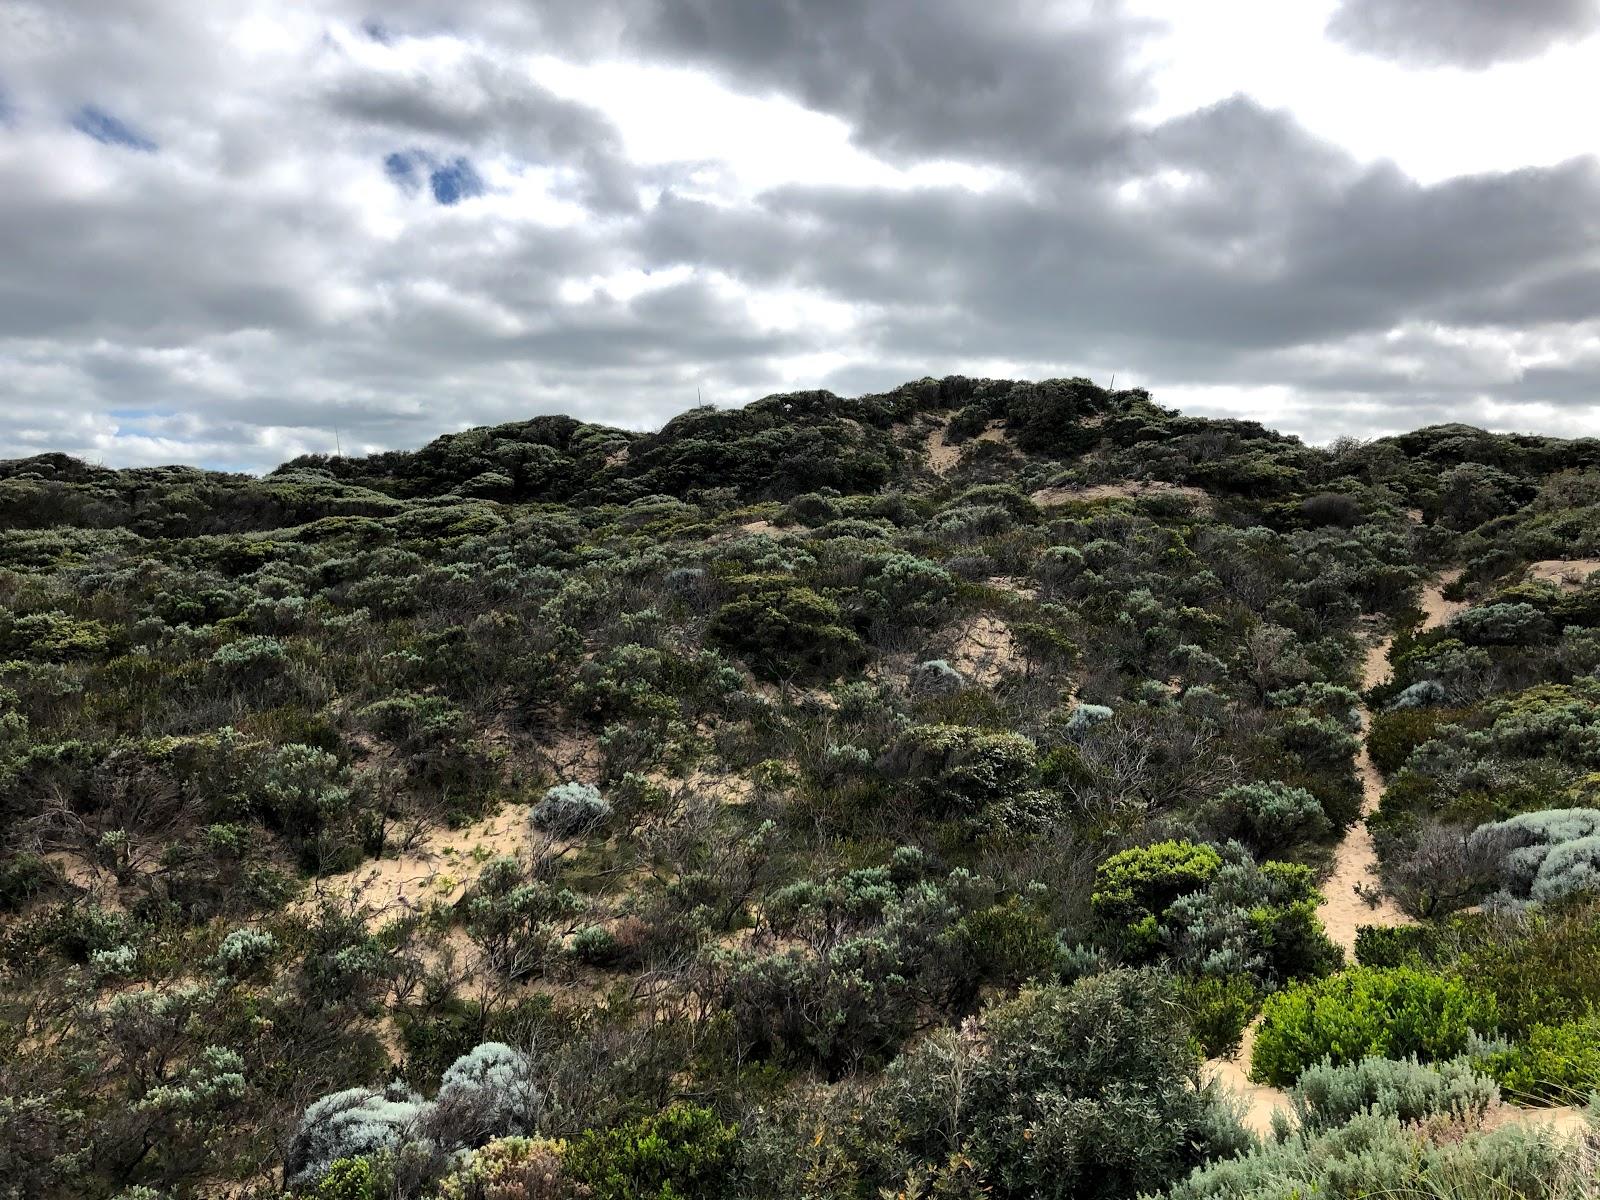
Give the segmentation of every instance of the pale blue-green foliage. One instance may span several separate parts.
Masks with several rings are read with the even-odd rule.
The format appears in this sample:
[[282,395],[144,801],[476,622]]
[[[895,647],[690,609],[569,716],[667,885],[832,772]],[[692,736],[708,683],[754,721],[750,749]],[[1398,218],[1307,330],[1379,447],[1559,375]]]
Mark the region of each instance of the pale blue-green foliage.
[[221,670],[237,675],[254,675],[287,659],[287,652],[283,643],[272,636],[256,635],[242,638],[218,648],[211,656],[211,662]]
[[1445,702],[1447,695],[1444,685],[1437,680],[1427,679],[1411,684],[1395,697],[1388,706],[1389,711],[1435,706]]
[[1464,1119],[1480,1116],[1500,1100],[1497,1084],[1461,1061],[1450,1061],[1424,1066],[1415,1059],[1394,1060],[1369,1057],[1356,1062],[1336,1066],[1325,1062],[1306,1069],[1289,1094],[1301,1131],[1315,1134],[1340,1126],[1359,1114],[1372,1113],[1411,1122],[1441,1113]]
[[[459,1058],[444,1073],[436,1100],[428,1101],[399,1081],[382,1090],[352,1088],[322,1097],[304,1109],[285,1160],[285,1179],[292,1186],[314,1185],[336,1160],[412,1149],[448,1151],[480,1145],[497,1137],[534,1132],[543,1116],[543,1095],[535,1080],[534,1064],[527,1055],[500,1042],[483,1043]],[[212,1058],[210,1049],[205,1054],[214,1080],[224,1080],[232,1066],[225,1058]]]
[[1267,704],[1274,709],[1305,708],[1334,718],[1353,733],[1361,728],[1361,698],[1353,689],[1323,681],[1300,683],[1292,687],[1271,692],[1267,697]]
[[459,1058],[445,1071],[427,1124],[441,1144],[480,1144],[494,1137],[533,1130],[538,1123],[543,1097],[535,1081],[533,1064],[527,1055],[501,1042],[486,1042]]
[[342,772],[336,756],[330,752],[299,744],[286,744],[267,752],[261,764],[258,788],[263,801],[270,811],[314,821],[328,820],[343,812],[351,799],[349,789],[341,782]]
[[611,815],[612,807],[594,786],[576,782],[570,782],[550,787],[539,802],[535,804],[530,815],[531,822],[537,829],[563,836],[572,836],[589,831],[605,821]]
[[145,1112],[160,1111],[177,1114],[196,1115],[242,1097],[246,1087],[243,1060],[234,1050],[210,1044],[201,1053],[197,1061],[181,1074],[176,1081],[152,1088],[134,1104],[135,1111]]
[[295,1186],[316,1182],[337,1159],[372,1155],[394,1150],[420,1137],[423,1120],[430,1114],[432,1105],[402,1084],[394,1084],[381,1092],[366,1088],[354,1088],[327,1095],[312,1103],[303,1113],[285,1160],[285,1181]]
[[1549,902],[1580,892],[1600,889],[1600,836],[1590,836],[1561,843],[1552,848],[1542,864],[1530,890],[1530,896],[1534,901]]
[[963,676],[944,659],[934,659],[919,663],[910,671],[909,684],[912,694],[925,695],[944,695],[958,691],[966,684]]
[[1093,704],[1081,703],[1074,708],[1064,724],[1063,729],[1068,736],[1080,736],[1095,726],[1111,718],[1113,713],[1109,707]]
[[948,571],[931,561],[906,553],[895,553],[882,562],[868,581],[868,599],[877,601],[876,607],[899,620],[918,622],[928,620],[954,592],[956,580]]
[[1260,850],[1272,850],[1299,839],[1317,839],[1331,833],[1332,826],[1319,801],[1308,790],[1277,781],[1264,781],[1239,785],[1225,790],[1217,799],[1218,808],[1223,816],[1237,816],[1242,822],[1251,842]]
[[1163,1194],[1169,1200],[1309,1200],[1313,1198],[1410,1197],[1448,1197],[1452,1200],[1553,1200],[1586,1194],[1574,1186],[1575,1143],[1513,1128],[1432,1143],[1422,1129],[1405,1127],[1395,1116],[1357,1115],[1341,1127],[1313,1135],[1295,1135],[1259,1146],[1243,1155],[1212,1161]]
[[269,960],[276,951],[278,942],[269,931],[247,928],[239,928],[232,931],[224,937],[213,958],[213,965],[226,974],[235,976],[244,975]]
[[136,948],[130,945],[123,945],[111,948],[93,951],[90,955],[89,962],[90,970],[97,978],[122,977],[131,975],[136,965],[138,956]]
[[1500,856],[1500,881],[1508,900],[1552,901],[1577,892],[1600,888],[1600,809],[1568,808],[1521,814],[1501,822],[1482,825],[1470,835],[1470,845],[1477,850],[1494,850]]

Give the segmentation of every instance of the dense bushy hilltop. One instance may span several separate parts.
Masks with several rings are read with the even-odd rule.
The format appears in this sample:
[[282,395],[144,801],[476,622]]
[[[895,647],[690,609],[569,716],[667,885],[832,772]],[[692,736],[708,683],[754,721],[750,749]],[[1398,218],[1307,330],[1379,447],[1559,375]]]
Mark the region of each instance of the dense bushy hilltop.
[[[261,478],[178,468],[104,470],[55,454],[0,464],[0,1197],[574,1197],[1277,1197],[1291,1194],[1582,1195],[1593,1185],[1585,1136],[1555,1137],[1518,1106],[1585,1101],[1600,1071],[1600,575],[1600,441],[1504,436],[1456,425],[1316,449],[1251,422],[1193,419],[1080,379],[1025,383],[946,378],[849,401],[818,391],[687,413],[648,435],[550,417],[445,436],[416,452],[296,460]],[[1244,1032],[1250,1069],[1287,1115],[1275,1140],[1237,1113],[1224,1063]],[[1370,829],[1384,881],[1349,875],[1379,791]]]

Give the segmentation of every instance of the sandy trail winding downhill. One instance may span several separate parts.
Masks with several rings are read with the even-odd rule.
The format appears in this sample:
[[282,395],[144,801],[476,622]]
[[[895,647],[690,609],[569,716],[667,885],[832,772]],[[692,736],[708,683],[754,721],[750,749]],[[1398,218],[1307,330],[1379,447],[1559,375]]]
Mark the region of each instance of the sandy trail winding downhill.
[[[1324,898],[1318,911],[1329,937],[1343,947],[1352,963],[1357,928],[1364,924],[1398,925],[1415,923],[1385,895],[1376,905],[1369,905],[1356,890],[1359,884],[1376,888],[1376,854],[1364,819],[1379,806],[1384,781],[1369,757],[1364,739],[1355,761],[1363,792],[1361,815],[1335,850],[1332,868],[1322,887]],[[1209,1060],[1202,1069],[1204,1079],[1216,1079],[1244,1103],[1244,1125],[1260,1135],[1270,1133],[1274,1111],[1290,1117],[1293,1109],[1285,1091],[1249,1081],[1248,1072],[1259,1016],[1244,1032],[1239,1050],[1231,1058]],[[1570,1106],[1527,1108],[1507,1104],[1489,1116],[1490,1128],[1514,1124],[1545,1125],[1558,1132],[1578,1132],[1589,1128],[1582,1111]],[[1447,601],[1441,593],[1461,576],[1460,569],[1452,569],[1424,586],[1421,603],[1424,618],[1421,628],[1426,631],[1442,625],[1468,606],[1466,601]],[[1363,668],[1362,687],[1367,690],[1387,680],[1390,670],[1388,655],[1393,638],[1387,635],[1369,647]],[[1372,715],[1363,707],[1362,722],[1364,730]]]

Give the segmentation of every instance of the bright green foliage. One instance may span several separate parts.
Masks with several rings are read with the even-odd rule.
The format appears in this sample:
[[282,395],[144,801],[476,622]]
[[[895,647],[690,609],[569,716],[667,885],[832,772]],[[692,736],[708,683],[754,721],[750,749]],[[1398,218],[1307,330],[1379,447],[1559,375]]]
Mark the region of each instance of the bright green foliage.
[[1383,969],[1360,967],[1313,982],[1298,984],[1266,1001],[1251,1063],[1251,1078],[1282,1087],[1294,1082],[1309,1066],[1326,1060],[1336,1066],[1371,1056],[1434,1061],[1454,1057],[1467,1049],[1473,1034],[1490,1034],[1496,1029],[1498,1010],[1494,998],[1457,979],[1409,967]]
[[1511,1046],[1490,1052],[1479,1062],[1480,1068],[1496,1079],[1508,1097],[1523,1103],[1585,1104],[1600,1087],[1600,1018],[1591,1013],[1579,1019],[1559,1024],[1536,1024]]
[[662,1111],[611,1130],[589,1132],[572,1144],[564,1157],[573,1177],[592,1189],[595,1200],[717,1200],[731,1193],[738,1127],[724,1123],[707,1108],[677,1103]]
[[1227,976],[1201,975],[1181,980],[1178,986],[1178,999],[1197,1043],[1206,1058],[1230,1057],[1239,1047],[1244,1030],[1260,1007],[1262,997],[1255,983],[1248,975],[1236,974]]
[[387,1190],[384,1174],[368,1157],[338,1159],[333,1162],[309,1194],[309,1200],[381,1200]]
[[1154,945],[1158,919],[1179,896],[1202,890],[1222,866],[1222,858],[1214,848],[1184,841],[1166,841],[1116,853],[1098,867],[1091,901],[1097,916],[1112,927],[1124,930],[1124,935],[1132,944]]

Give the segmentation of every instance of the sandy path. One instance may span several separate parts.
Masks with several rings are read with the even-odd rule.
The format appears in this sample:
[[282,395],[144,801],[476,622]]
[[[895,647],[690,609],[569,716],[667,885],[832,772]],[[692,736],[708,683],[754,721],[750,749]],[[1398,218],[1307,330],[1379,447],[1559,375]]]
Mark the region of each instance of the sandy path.
[[309,904],[324,896],[333,896],[372,907],[385,919],[409,912],[420,912],[431,903],[453,903],[461,898],[491,858],[516,855],[531,842],[526,807],[508,804],[495,815],[456,830],[439,827],[429,829],[413,846],[394,857],[367,861],[350,871],[316,879],[310,895],[302,903]]
[[[1324,900],[1318,912],[1330,937],[1346,949],[1352,960],[1356,930],[1362,924],[1413,924],[1386,895],[1377,906],[1370,906],[1354,891],[1358,884],[1376,885],[1376,855],[1364,819],[1379,805],[1384,781],[1369,757],[1364,741],[1355,761],[1363,790],[1361,816],[1335,851],[1333,868],[1323,886]],[[1250,1081],[1248,1073],[1259,1017],[1246,1028],[1239,1051],[1230,1059],[1212,1059],[1203,1066],[1202,1078],[1217,1080],[1244,1104],[1243,1123],[1256,1134],[1270,1134],[1275,1111],[1291,1117],[1293,1108],[1285,1091]],[[1513,1125],[1545,1126],[1557,1134],[1584,1133],[1590,1128],[1583,1110],[1565,1105],[1532,1108],[1506,1104],[1489,1114],[1484,1125],[1490,1129]],[[1424,631],[1441,626],[1469,605],[1465,602],[1447,601],[1441,591],[1460,577],[1460,569],[1449,570],[1424,587],[1421,601]],[[1386,636],[1369,647],[1363,666],[1362,688],[1369,689],[1389,678],[1388,651],[1393,639]],[[1363,708],[1362,721],[1364,730],[1372,714]]]
[[[1330,938],[1342,947],[1353,963],[1357,928],[1364,924],[1405,924],[1413,922],[1386,896],[1375,906],[1368,905],[1356,887],[1377,887],[1376,856],[1372,838],[1364,819],[1377,807],[1383,791],[1383,779],[1370,759],[1363,739],[1355,761],[1363,792],[1360,816],[1335,850],[1332,868],[1322,887],[1323,899],[1317,912]],[[1203,1067],[1203,1078],[1217,1080],[1244,1103],[1243,1123],[1255,1133],[1270,1134],[1274,1112],[1292,1115],[1292,1107],[1285,1091],[1249,1081],[1248,1072],[1259,1015],[1245,1030],[1240,1048],[1232,1058],[1211,1060]],[[1389,673],[1388,651],[1393,639],[1387,635],[1369,647],[1363,666],[1362,688],[1371,688],[1386,679]],[[1363,732],[1371,715],[1363,708]]]
[[1427,631],[1444,624],[1469,606],[1469,601],[1447,601],[1442,594],[1444,589],[1459,580],[1463,573],[1462,568],[1453,568],[1444,572],[1434,581],[1424,586],[1421,601],[1424,618],[1421,629]]
[[[1378,807],[1384,787],[1382,777],[1370,759],[1364,737],[1355,759],[1362,790],[1361,814],[1336,849],[1332,868],[1322,887],[1323,899],[1318,911],[1329,937],[1342,947],[1353,962],[1357,929],[1364,924],[1397,925],[1415,923],[1386,895],[1375,905],[1369,905],[1359,890],[1377,889],[1375,847],[1365,819]],[[1387,680],[1390,672],[1388,654],[1393,638],[1386,636],[1369,648],[1363,666],[1362,688],[1367,690]],[[1437,587],[1431,586],[1423,594],[1426,607],[1430,591],[1440,604],[1447,603],[1437,596]],[[1371,715],[1364,708],[1361,715],[1364,734]]]

